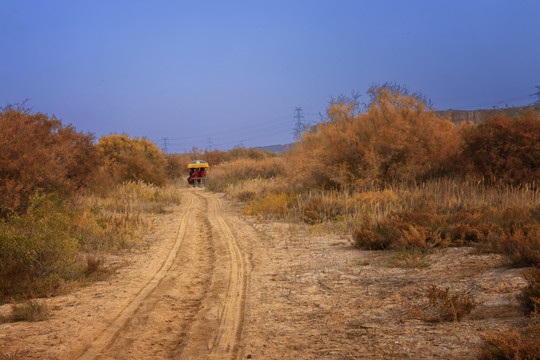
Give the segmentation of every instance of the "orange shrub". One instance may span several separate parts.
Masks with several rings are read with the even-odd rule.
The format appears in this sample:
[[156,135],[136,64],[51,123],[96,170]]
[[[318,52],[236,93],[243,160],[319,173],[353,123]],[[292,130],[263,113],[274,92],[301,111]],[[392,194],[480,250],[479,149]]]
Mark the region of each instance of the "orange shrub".
[[538,340],[540,337],[540,325],[537,323],[533,323],[521,329],[515,329],[501,328],[495,331],[488,331],[482,336],[486,343],[485,348],[480,350],[478,358],[484,360],[515,359],[524,360],[537,360],[540,353],[540,343]]
[[262,160],[266,158],[272,157],[276,157],[278,155],[269,151],[257,149],[249,148],[237,147],[224,153],[223,154],[223,161],[231,161],[241,159],[245,159]]
[[375,222],[368,217],[364,218],[362,223],[353,230],[352,235],[356,246],[361,249],[377,250],[383,249],[424,248],[451,246],[470,246],[479,245],[492,251],[507,255],[515,266],[540,266],[540,228],[539,219],[535,216],[539,208],[526,208],[510,207],[499,210],[491,207],[471,208],[465,208],[458,206],[446,209],[430,204],[419,204],[420,206],[409,210],[394,212]]
[[120,183],[131,180],[134,181],[142,181],[160,186],[166,184],[167,180],[165,171],[167,162],[163,153],[155,144],[144,138],[131,138],[125,134],[120,135],[114,134],[100,138],[97,147],[98,152],[103,160],[105,173],[112,177],[114,180]]
[[214,150],[210,151],[206,151],[203,156],[202,159],[208,162],[209,166],[211,167],[215,166],[224,161],[224,158],[226,153],[218,150]]
[[179,178],[185,176],[187,173],[187,165],[191,160],[187,154],[164,154],[165,158],[167,162],[166,166],[166,170],[167,178],[171,180]]
[[461,170],[478,174],[492,181],[502,180],[513,184],[528,183],[540,180],[540,119],[538,115],[532,112],[528,112],[513,119],[504,114],[497,115],[478,125],[465,127],[462,132],[464,143],[463,151],[459,160]]
[[427,111],[426,101],[418,94],[409,94],[407,90],[392,84],[386,84],[369,90],[372,100],[365,114],[361,112],[356,102],[344,99],[332,102],[327,111],[329,121],[318,125],[312,132],[305,133],[299,146],[288,155],[288,162],[297,166],[297,171],[292,175],[292,179],[308,188],[317,187],[360,188],[373,183],[381,184],[422,179],[445,172],[446,159],[452,156],[460,148],[455,126],[448,121],[437,118],[433,111]]
[[92,135],[79,133],[70,125],[64,126],[60,120],[40,113],[32,114],[23,109],[8,108],[0,110],[0,217],[11,211],[23,212],[28,204],[30,196],[37,192],[50,193],[69,193],[88,184],[98,161],[94,148]]

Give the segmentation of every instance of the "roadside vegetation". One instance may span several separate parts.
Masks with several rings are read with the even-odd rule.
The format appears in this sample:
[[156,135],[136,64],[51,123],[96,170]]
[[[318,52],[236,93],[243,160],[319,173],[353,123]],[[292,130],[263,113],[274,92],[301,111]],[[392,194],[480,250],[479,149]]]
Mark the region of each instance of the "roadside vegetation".
[[102,137],[96,142],[93,135],[80,133],[70,126],[53,117],[39,113],[33,114],[21,107],[8,107],[0,110],[0,245],[0,303],[12,302],[13,315],[5,320],[42,320],[48,311],[46,305],[34,298],[53,296],[66,291],[70,286],[104,278],[113,272],[104,259],[108,254],[141,246],[143,234],[151,228],[151,214],[163,213],[168,205],[179,203],[180,199],[174,188],[167,185],[168,180],[166,176],[167,160],[157,146],[146,139],[114,134]]
[[[425,98],[394,83],[370,88],[368,104],[359,103],[359,97],[339,97],[331,102],[321,123],[308,129],[292,150],[282,156],[266,151],[238,148],[225,152],[194,149],[188,154],[163,154],[156,145],[146,139],[113,134],[96,140],[91,134],[80,133],[53,117],[10,106],[0,112],[0,302],[12,302],[14,313],[10,320],[20,319],[15,310],[25,319],[40,319],[48,310],[32,299],[61,293],[71,284],[103,278],[112,271],[104,265],[103,254],[139,247],[143,235],[151,226],[150,214],[163,213],[168,205],[178,203],[180,197],[169,184],[174,178],[184,182],[186,165],[194,159],[205,159],[210,165],[208,189],[224,193],[230,198],[243,202],[244,214],[308,224],[311,232],[350,235],[354,247],[363,250],[396,251],[388,266],[420,269],[430,267],[425,256],[434,249],[455,246],[473,247],[478,252],[493,252],[505,255],[510,266],[527,268],[524,274],[528,284],[518,299],[529,319],[527,327],[485,333],[486,347],[480,356],[487,359],[534,358],[538,351],[540,296],[540,186],[540,117],[529,111],[513,118],[500,113],[479,124],[456,124],[435,115]],[[459,321],[480,304],[469,294],[433,285],[422,292],[423,298],[412,311],[426,322]]]
[[[387,84],[369,89],[369,104],[361,104],[358,97],[341,97],[331,102],[324,120],[306,132],[294,149],[279,158],[238,159],[213,167],[210,189],[225,192],[230,198],[244,202],[244,213],[271,219],[279,219],[310,224],[310,231],[349,234],[358,250],[397,250],[391,266],[416,267],[430,266],[423,260],[428,250],[453,246],[470,246],[481,252],[493,252],[507,255],[510,266],[530,268],[524,275],[530,285],[524,290],[521,300],[525,312],[530,315],[530,327],[485,335],[486,343],[490,344],[483,356],[487,358],[516,358],[516,352],[537,353],[538,349],[531,346],[538,338],[539,280],[537,273],[540,261],[540,117],[530,111],[513,118],[500,113],[479,124],[454,124],[443,118],[438,118],[423,97],[395,84]],[[425,291],[426,302],[415,309],[425,321],[458,321],[478,305],[471,295],[433,286]]]

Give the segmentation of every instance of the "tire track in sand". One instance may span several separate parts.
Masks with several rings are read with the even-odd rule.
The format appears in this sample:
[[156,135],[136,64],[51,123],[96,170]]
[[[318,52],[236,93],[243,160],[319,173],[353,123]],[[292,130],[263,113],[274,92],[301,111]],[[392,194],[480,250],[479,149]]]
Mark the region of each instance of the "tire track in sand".
[[[139,348],[140,352],[135,352],[142,357],[176,358],[185,359],[236,359],[239,353],[247,291],[249,263],[227,221],[227,215],[223,210],[219,198],[214,194],[197,191],[185,191],[189,203],[181,217],[174,245],[163,264],[153,277],[125,307],[106,329],[93,341],[80,358],[84,360],[99,358],[129,358],[134,352],[125,353],[122,349],[127,350],[125,346],[130,346],[130,339],[137,341],[137,334],[148,330],[140,319],[148,316],[155,302],[164,296],[164,287],[174,284],[173,278],[183,269],[178,267],[178,260],[193,262],[186,258],[184,252],[196,242],[200,242],[202,238],[193,235],[192,229],[206,228],[208,239],[212,246],[206,250],[215,254],[210,256],[215,262],[211,268],[206,267],[208,284],[201,296],[198,315],[192,317],[179,313],[166,315],[165,321],[173,321],[173,317],[188,317],[182,325],[170,323],[172,328],[181,328],[176,348],[167,356],[157,348]],[[193,271],[204,271],[192,262],[196,268],[184,274],[188,276],[197,276]],[[178,291],[188,291],[181,286]]]
[[224,302],[221,307],[218,313],[218,330],[209,353],[209,358],[213,359],[218,358],[220,359],[225,358],[234,359],[237,357],[238,347],[241,337],[244,316],[245,302],[247,294],[247,280],[248,274],[247,269],[248,265],[246,256],[241,251],[236,239],[229,226],[225,220],[221,206],[218,200],[215,196],[206,196],[209,206],[209,215],[210,223],[218,229],[227,245],[231,260],[230,265],[229,280]]
[[171,267],[185,237],[187,229],[188,221],[193,215],[193,211],[195,199],[192,197],[182,216],[177,232],[175,243],[159,270],[155,274],[151,280],[139,291],[135,297],[116,317],[113,321],[92,343],[79,358],[81,360],[89,360],[94,359],[99,356],[102,351],[113,341],[117,334],[123,326],[133,315],[146,298],[158,285],[165,276]]
[[214,194],[201,192],[196,195],[204,199],[208,205],[207,220],[211,228],[211,236],[216,252],[215,256],[216,262],[212,276],[212,282],[200,312],[191,327],[184,344],[177,350],[175,358],[184,359],[236,359],[239,353],[244,317],[247,289],[249,265],[246,255],[242,252],[237,239],[227,222],[226,215],[223,211],[218,197]]

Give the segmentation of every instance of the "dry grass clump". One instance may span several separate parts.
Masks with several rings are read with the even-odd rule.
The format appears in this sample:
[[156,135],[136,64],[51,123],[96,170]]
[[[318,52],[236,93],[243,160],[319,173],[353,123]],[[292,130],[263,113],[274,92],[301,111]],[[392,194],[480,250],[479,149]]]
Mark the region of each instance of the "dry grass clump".
[[464,316],[468,314],[478,306],[478,302],[474,298],[474,297],[466,292],[455,291],[451,292],[449,288],[443,289],[435,285],[431,285],[426,292],[427,303],[416,306],[412,309],[412,313],[418,316],[423,320],[429,322],[454,321],[460,321]]
[[0,360],[18,360],[25,359],[29,358],[29,354],[30,355],[28,350],[16,350],[15,352],[11,353],[4,353],[0,350]]
[[115,190],[104,197],[92,196],[81,197],[76,200],[76,211],[80,214],[79,221],[74,224],[82,248],[86,250],[108,250],[128,248],[136,245],[144,232],[148,230],[151,225],[149,219],[145,214],[158,213],[165,213],[165,207],[180,202],[180,196],[173,186],[160,187],[140,181],[138,182],[131,181],[117,186]]
[[530,314],[533,316],[540,313],[540,268],[534,267],[522,273],[528,283],[527,287],[523,289],[522,294],[518,297],[521,303],[526,314]]
[[244,211],[245,215],[262,215],[273,218],[285,218],[290,212],[294,205],[295,197],[284,192],[278,193],[270,193],[259,199],[252,200],[246,207]]
[[483,338],[487,343],[484,349],[480,350],[479,359],[484,360],[535,360],[539,358],[540,350],[540,326],[537,322],[522,329],[512,329],[502,328],[498,331],[491,331],[484,333]]
[[343,217],[347,210],[346,207],[347,201],[343,197],[337,196],[331,192],[329,194],[321,193],[313,193],[311,192],[298,197],[298,211],[300,219],[304,222],[310,224],[316,224],[328,221],[335,221]]
[[403,249],[396,252],[388,261],[388,267],[395,267],[412,269],[415,268],[424,268],[429,267],[429,263],[425,261],[428,254],[428,252],[424,250],[416,249]]
[[527,286],[518,297],[526,314],[531,317],[530,322],[526,327],[515,329],[502,328],[497,331],[489,331],[483,334],[483,338],[487,345],[479,351],[479,358],[483,360],[516,359],[538,359],[540,352],[540,292],[540,269],[537,267],[533,267],[522,274],[528,282]]
[[274,178],[268,179],[258,178],[245,181],[241,181],[233,185],[229,185],[225,190],[225,193],[229,198],[243,202],[248,202],[255,199],[259,199],[269,194],[278,194],[284,192],[291,192],[287,184],[283,182],[281,178]]
[[369,217],[365,217],[364,222],[354,229],[352,235],[357,247],[363,249],[383,249],[426,248],[451,246],[480,246],[509,256],[513,263],[517,266],[532,266],[540,264],[540,222],[532,215],[536,209],[512,207],[499,210],[491,207],[466,209],[460,207],[447,209],[437,207],[430,204],[425,204],[420,207],[401,212],[393,212],[382,220],[374,222]]
[[12,312],[8,319],[10,321],[29,321],[34,322],[46,320],[48,318],[50,311],[48,306],[44,301],[40,301],[33,299],[26,299],[23,303],[19,304],[12,300],[11,307]]
[[357,248],[373,250],[396,249],[425,249],[450,246],[475,246],[482,249],[507,255],[515,266],[534,266],[540,264],[540,191],[523,187],[493,186],[456,179],[437,179],[417,185],[405,184],[392,185],[384,189],[368,188],[361,192],[327,191],[315,191],[299,193],[292,184],[286,183],[279,178],[244,180],[228,184],[225,190],[229,197],[246,202],[245,214],[256,215],[300,221],[333,231],[350,232]]
[[92,206],[98,206],[103,208],[108,211],[118,213],[128,213],[136,210],[141,212],[154,213],[160,213],[164,211],[164,207],[173,204],[178,204],[180,201],[180,196],[175,188],[171,186],[161,187],[141,181],[128,181],[119,185],[105,197],[89,197],[92,202]]
[[237,159],[227,162],[222,163],[212,169],[211,176],[208,177],[207,182],[208,188],[212,191],[225,191],[228,185],[237,183],[243,180],[263,178],[261,179],[271,179],[285,174],[285,167],[282,157],[274,157],[272,158],[255,159],[247,158]]

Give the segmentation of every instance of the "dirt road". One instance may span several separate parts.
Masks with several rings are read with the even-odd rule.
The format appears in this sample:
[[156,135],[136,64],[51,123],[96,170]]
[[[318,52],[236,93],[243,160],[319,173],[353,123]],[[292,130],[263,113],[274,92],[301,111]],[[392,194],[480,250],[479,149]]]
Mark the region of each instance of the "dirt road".
[[[114,277],[76,290],[68,295],[47,299],[52,315],[48,320],[36,323],[25,322],[0,324],[0,359],[340,359],[476,359],[483,332],[505,327],[522,326],[526,322],[516,297],[526,284],[521,275],[522,269],[508,268],[506,259],[499,255],[477,252],[470,248],[451,248],[435,250],[422,258],[421,266],[395,266],[400,254],[392,251],[360,251],[351,246],[350,236],[316,234],[316,227],[242,217],[235,206],[218,195],[197,189],[182,189],[182,204],[167,214],[158,216],[153,231],[147,238],[147,247],[108,260],[123,266]],[[432,285],[467,292],[479,303],[478,307],[460,322],[424,322],[413,310],[425,301],[425,290]],[[0,315],[9,313],[9,304],[0,308]]]
[[[201,189],[182,189],[182,204],[162,220],[149,251],[132,254],[128,265],[112,280],[95,284],[67,296],[49,300],[49,306],[54,309],[52,319],[41,323],[18,323],[2,325],[0,336],[0,350],[5,354],[11,353],[24,358],[93,359],[139,359],[143,358],[208,359],[231,359],[237,357],[239,342],[241,338],[248,278],[250,269],[249,263],[236,235],[228,224],[230,214],[226,214],[218,197]],[[247,226],[242,233],[253,231]]]

